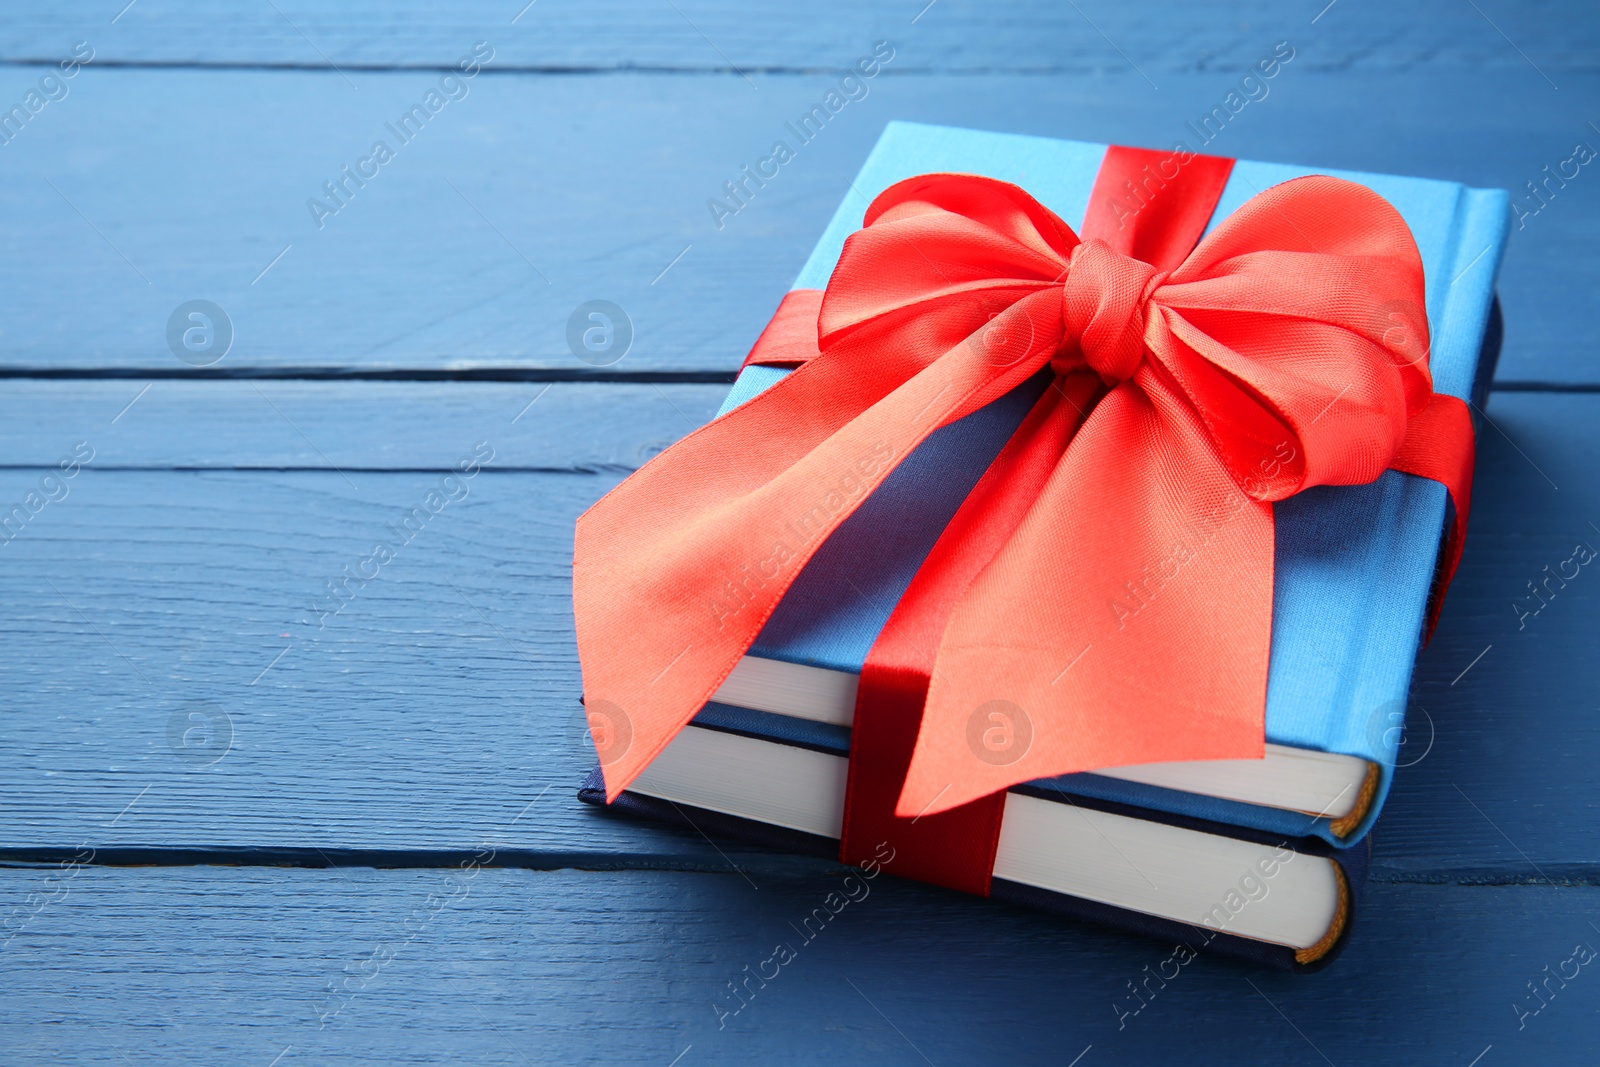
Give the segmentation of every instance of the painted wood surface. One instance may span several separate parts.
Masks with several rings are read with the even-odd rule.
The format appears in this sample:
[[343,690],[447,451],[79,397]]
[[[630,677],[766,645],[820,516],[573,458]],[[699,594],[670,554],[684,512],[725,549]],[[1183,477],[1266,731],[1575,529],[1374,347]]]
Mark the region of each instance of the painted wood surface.
[[1320,42],[1327,68],[1359,70],[1451,67],[1500,71],[1534,63],[1548,73],[1595,69],[1600,32],[1581,0],[1491,1],[1478,8],[1445,0],[1385,5],[1210,0],[1162,7],[1094,0],[1060,6],[1047,0],[882,0],[755,7],[726,0],[683,0],[660,5],[614,0],[470,0],[444,5],[418,0],[332,4],[301,0],[246,5],[210,0],[69,0],[16,11],[0,30],[0,56],[10,60],[48,58],[78,39],[90,38],[107,58],[120,62],[329,67],[452,66],[466,42],[488,37],[506,54],[505,64],[536,69],[643,68],[671,72],[836,68],[847,64],[840,52],[885,36],[915,33],[927,42],[918,69],[948,72],[1031,70],[1090,73],[1136,65],[1150,73],[1249,65],[1256,57],[1255,42],[1263,34],[1299,32]]
[[1600,639],[1600,586],[1587,566],[1569,562],[1600,549],[1599,396],[1503,393],[1492,395],[1478,439],[1478,466],[1468,547],[1432,643],[1420,657],[1407,713],[1408,731],[1391,795],[1375,839],[1383,870],[1465,878],[1594,882],[1600,875],[1600,840],[1590,828],[1600,826],[1600,789],[1592,746],[1600,745]]
[[489,441],[495,451],[493,469],[504,471],[630,471],[715,414],[727,392],[727,385],[556,383],[477,383],[112,380],[16,380],[0,385],[0,466],[51,467],[79,440],[96,449],[93,468],[420,471],[446,471],[477,441]]
[[[1445,1064],[1589,1064],[1600,1035],[1600,976],[1571,960],[1576,946],[1593,962],[1600,891],[1592,888],[1372,886],[1357,938],[1332,968],[1312,976],[1282,976],[1203,957],[1177,964],[1173,944],[1124,936],[885,877],[865,883],[821,864],[780,876],[501,870],[278,870],[255,868],[12,870],[0,872],[0,914],[12,914],[18,932],[0,951],[8,1010],[0,1014],[0,1044],[9,1063],[178,1064],[647,1064],[868,1062],[890,1064]],[[780,942],[792,946],[790,962],[766,964]]]
[[[341,386],[265,383],[159,383],[113,425],[103,425],[133,384],[96,382],[92,402],[19,404],[41,412],[12,432],[48,442],[27,459],[50,462],[91,441],[95,458],[1,548],[10,713],[0,724],[1,847],[18,857],[82,842],[150,851],[284,849],[460,851],[505,824],[546,786],[557,796],[501,843],[554,863],[575,852],[641,863],[721,863],[713,848],[691,834],[623,827],[579,809],[568,794],[593,760],[581,723],[568,584],[572,520],[642,453],[688,428],[679,409],[704,411],[712,387],[557,385],[513,426],[511,420],[542,385]],[[1600,535],[1594,528],[1600,396],[1509,393],[1494,396],[1482,442],[1471,539],[1438,634],[1419,665],[1403,768],[1376,840],[1379,875],[1453,881],[1593,882],[1600,877],[1600,785],[1592,771],[1600,746],[1593,622],[1600,589],[1585,568],[1539,606],[1526,589]],[[152,428],[202,408],[209,413],[192,427],[234,426],[207,463],[299,466],[312,451],[321,470],[140,470],[174,456]],[[613,413],[586,427],[564,405],[608,406],[594,392],[614,390],[633,425],[621,432]],[[22,501],[49,469],[0,471],[0,501]],[[495,451],[480,473],[451,485],[447,472],[486,444]],[[216,728],[175,743],[171,725],[216,719]],[[509,461],[551,473],[497,471],[503,446]],[[407,448],[367,444],[381,433],[410,438]],[[207,457],[198,433],[184,433],[192,460]],[[378,541],[395,547],[394,560],[373,559]],[[137,796],[139,802],[112,827],[106,821]]]
[[[361,3],[77,0],[10,10],[0,22],[0,524],[0,603],[0,1063],[646,1062],[1127,1063],[1593,1063],[1600,1010],[1588,973],[1556,981],[1578,943],[1600,947],[1600,692],[1591,568],[1570,576],[1575,543],[1600,544],[1600,333],[1589,311],[1600,280],[1600,186],[1586,168],[1515,228],[1500,282],[1508,338],[1481,446],[1471,540],[1437,636],[1419,664],[1395,792],[1376,832],[1373,874],[1348,952],[1327,972],[1294,980],[1200,958],[1140,1007],[1126,984],[1171,966],[1172,947],[883,878],[720,1029],[714,1006],[846,877],[831,864],[596,814],[571,796],[594,757],[581,727],[568,583],[573,518],[624,474],[703,421],[890,118],[1136,144],[1169,144],[1280,39],[1297,57],[1208,149],[1233,156],[1425,175],[1522,191],[1584,142],[1600,147],[1600,20],[1581,3],[1276,4],[898,3],[756,7],[718,2]],[[719,229],[705,205],[882,39],[895,57],[796,159]],[[306,205],[481,42],[494,57],[320,227]],[[634,337],[621,359],[577,357],[566,332],[577,305],[601,298],[622,306]],[[194,298],[219,303],[234,333],[227,353],[174,354],[168,319]],[[95,58],[69,82],[40,84],[82,40]],[[2,120],[33,89],[54,97],[12,130]],[[364,580],[380,539],[397,550]]]
[[[1170,145],[1227,93],[1240,76],[1229,70],[1163,74],[1159,92],[1130,70],[1085,74],[895,75],[893,62],[733,216],[719,218],[707,204],[778,140],[795,140],[786,127],[840,82],[837,74],[765,74],[756,89],[734,75],[479,75],[405,144],[387,129],[440,82],[439,72],[332,72],[88,67],[1,149],[0,206],[8,213],[0,250],[15,267],[6,285],[13,312],[0,336],[0,373],[257,374],[303,368],[388,371],[491,369],[559,377],[734,370],[789,285],[887,120],[907,119],[1101,141]],[[1519,190],[1571,156],[1576,141],[1600,143],[1582,103],[1600,96],[1600,74],[1566,73],[1559,93],[1529,69],[1378,71],[1357,80],[1312,66],[1312,43],[1207,148],[1221,154],[1438,177]],[[1600,271],[1590,250],[1600,243],[1600,185],[1582,169],[1516,232],[1501,277],[1508,338],[1499,373],[1503,380],[1600,384],[1600,332],[1587,308]],[[168,323],[181,304],[197,298],[220,305],[232,326],[230,350],[180,361],[168,343]],[[579,305],[600,298],[622,307],[633,335],[628,350],[580,360],[567,327]],[[395,155],[359,188],[340,168],[360,166],[381,139]],[[4,67],[19,98],[39,76],[37,67]],[[914,60],[914,38],[895,53]],[[324,184],[346,181],[337,199]]]

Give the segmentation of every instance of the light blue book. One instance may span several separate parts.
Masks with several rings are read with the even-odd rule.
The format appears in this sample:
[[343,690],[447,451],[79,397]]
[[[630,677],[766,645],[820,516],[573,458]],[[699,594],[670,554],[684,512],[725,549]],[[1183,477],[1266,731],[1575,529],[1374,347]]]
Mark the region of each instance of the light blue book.
[[[1392,470],[1367,486],[1313,488],[1277,505],[1276,574],[1264,760],[1152,764],[1065,776],[1029,785],[1156,813],[1349,846],[1372,826],[1389,788],[1449,504],[1443,485]],[[1030,407],[1042,384],[1037,380],[929,437],[819,550],[768,622],[755,645],[687,732],[716,731],[847,755],[857,675],[879,631],[948,520]],[[1508,195],[1449,182],[1239,160],[1212,219],[1213,227],[1255,194],[1294,177],[1322,172],[1364,184],[1395,205],[1411,228],[1425,264],[1434,389],[1468,400],[1487,385],[1498,340],[1492,316],[1494,282],[1509,229]],[[1106,145],[892,122],[882,136],[796,281],[795,288],[825,288],[846,236],[858,228],[870,199],[900,179],[937,170],[976,173],[1018,184],[1077,229]],[[724,406],[728,410],[756,395],[789,372],[753,365],[741,373]]]

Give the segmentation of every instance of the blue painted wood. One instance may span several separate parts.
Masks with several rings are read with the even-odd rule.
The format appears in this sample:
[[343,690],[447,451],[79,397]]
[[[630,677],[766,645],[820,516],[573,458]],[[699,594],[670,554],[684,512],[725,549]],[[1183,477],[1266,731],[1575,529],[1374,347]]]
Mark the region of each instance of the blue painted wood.
[[162,469],[446,470],[478,441],[491,442],[494,470],[632,471],[672,442],[715,416],[728,390],[726,385],[554,383],[468,383],[251,381],[23,380],[0,386],[0,466],[54,466],[78,440],[90,443],[96,470],[136,467]]
[[[113,368],[138,373],[255,373],[264,368],[500,368],[555,376],[734,370],[778,302],[886,121],[896,118],[1136,144],[1169,145],[1239,81],[1233,70],[1163,74],[1158,92],[1134,73],[898,75],[892,62],[865,99],[849,105],[734,217],[718,219],[706,205],[828,92],[838,75],[764,74],[756,90],[735,75],[671,77],[637,74],[480,76],[406,145],[385,129],[440,81],[438,71],[341,74],[250,70],[87,69],[1,150],[0,203],[11,222],[0,235],[14,311],[0,340],[0,373]],[[1518,189],[1570,156],[1575,141],[1592,139],[1582,104],[1600,89],[1595,73],[1565,73],[1558,93],[1529,70],[1465,68],[1362,74],[1318,68],[1313,41],[1273,81],[1270,95],[1239,114],[1207,148],[1220,154],[1417,174]],[[1501,281],[1508,328],[1500,378],[1595,384],[1600,336],[1585,298],[1600,282],[1600,187],[1583,169],[1514,236]],[[180,304],[200,297],[221,305],[233,325],[232,349],[211,369],[198,370],[169,351],[166,326]],[[579,305],[598,298],[621,305],[633,325],[631,350],[604,368],[574,356],[567,327]],[[394,158],[329,217],[307,208],[347,166],[357,166],[380,137],[398,147]]]
[[[355,581],[340,612],[324,584],[359,566],[406,510],[422,505],[453,462],[535,418],[510,426],[524,392],[485,404],[479,431],[463,398],[485,386],[425,386],[403,403],[393,395],[328,397],[319,409],[308,386],[274,385],[280,408],[334,461],[380,467],[424,453],[433,472],[225,471],[94,470],[95,465],[169,457],[152,423],[210,405],[205,426],[236,424],[217,454],[235,464],[253,448],[276,461],[297,455],[275,414],[247,382],[221,386],[162,383],[95,441],[96,461],[0,549],[9,712],[0,722],[0,848],[61,848],[79,841],[151,849],[314,849],[460,851],[509,821],[544,787],[553,789],[501,843],[552,863],[574,853],[644,864],[720,862],[698,837],[592,818],[568,794],[592,760],[579,715],[567,572],[572,522],[620,473],[480,474],[364,585]],[[1600,875],[1599,786],[1590,770],[1600,749],[1592,633],[1599,590],[1585,569],[1521,632],[1511,602],[1585,536],[1600,480],[1592,464],[1600,396],[1498,393],[1489,406],[1469,546],[1435,643],[1422,658],[1404,767],[1376,841],[1378,876],[1457,881],[1595,881]],[[514,444],[534,465],[576,471],[614,449],[615,415],[581,416],[621,392],[643,442],[687,427],[655,387],[570,386],[572,405],[558,437]],[[230,719],[234,743],[222,759],[196,734],[197,752],[174,751],[168,723],[212,706]],[[0,472],[0,501],[20,501],[45,473],[35,469]],[[433,404],[451,415],[412,435],[407,421]],[[361,442],[413,435],[421,449]],[[172,432],[202,457],[202,443],[181,427]],[[140,802],[113,827],[105,821],[137,796]],[[91,406],[110,412],[122,395],[101,395]],[[50,445],[67,455],[76,438],[65,432]]]
[[[1172,957],[1169,947],[884,879],[720,1031],[712,1004],[844,878],[831,865],[597,816],[569,797],[592,758],[580,728],[567,584],[572,519],[608,485],[713,410],[717,385],[549,381],[651,375],[704,382],[732,370],[794,274],[885,120],[902,118],[1125,143],[1169,144],[1278,39],[1293,41],[1297,58],[1210,148],[1222,154],[1411,173],[1521,189],[1595,131],[1597,20],[1578,4],[1220,5],[837,4],[780,10],[722,2],[349,3],[73,2],[10,11],[0,28],[0,112],[81,39],[97,60],[0,147],[1,271],[0,516],[34,490],[51,499],[1,549],[0,855],[224,867],[0,869],[0,1027],[6,1062],[803,1062],[846,1057],[888,1062],[1592,1062],[1600,1000],[1581,975],[1541,1008],[1529,990],[1585,943],[1597,945],[1595,604],[1586,565],[1531,615],[1527,588],[1595,536],[1597,397],[1501,391],[1488,406],[1471,543],[1437,639],[1421,661],[1407,741],[1354,939],[1331,971],[1298,981],[1203,959],[1187,966],[1134,1016],[1128,987]],[[1600,211],[1586,166],[1515,232],[1501,278],[1508,334],[1499,381],[1594,388]],[[720,231],[705,205],[880,37],[897,49],[883,75]],[[319,231],[305,204],[480,39],[496,58]],[[200,369],[170,353],[168,315],[194,297],[222,303],[237,334],[222,362]],[[592,298],[621,303],[636,329],[631,351],[609,367],[577,359],[565,338],[569,315]],[[460,490],[341,609],[320,595],[430,492]],[[346,374],[533,378],[533,382],[174,382],[171,375],[316,376]],[[460,484],[442,478],[482,440],[496,448],[488,470]],[[70,481],[44,477],[81,440],[96,458]],[[485,845],[514,869],[454,874]],[[259,865],[327,862],[417,869],[278,870]]]
[[[573,519],[616,476],[483,474],[451,486],[443,473],[102,472],[83,470],[3,547],[16,607],[3,622],[12,707],[33,709],[0,723],[0,746],[19,773],[0,785],[7,845],[113,844],[453,848],[513,826],[505,845],[553,853],[631,851],[648,839],[665,853],[703,858],[716,852],[693,835],[644,833],[581,813],[573,794],[594,759],[582,726],[567,580]],[[0,473],[1,499],[21,501],[49,475],[30,470]],[[428,515],[429,492],[467,494]],[[440,460],[473,459],[476,434]],[[547,788],[554,793],[517,823],[514,818]],[[374,562],[378,542],[392,546],[395,558]],[[109,816],[137,798],[139,802],[113,827]]]
[[621,0],[541,0],[536,4],[467,0],[442,6],[422,0],[328,4],[297,0],[242,6],[222,0],[142,0],[119,14],[119,4],[71,0],[13,12],[0,29],[0,55],[10,60],[49,57],[78,38],[90,38],[105,58],[121,62],[330,66],[451,65],[472,40],[492,39],[505,64],[543,68],[645,68],[668,71],[838,67],[860,45],[882,37],[914,36],[924,44],[919,68],[947,72],[1026,70],[1093,72],[1128,69],[1132,62],[1148,73],[1248,65],[1258,57],[1257,43],[1266,35],[1300,35],[1317,43],[1330,70],[1457,68],[1534,71],[1494,28],[1497,24],[1539,68],[1554,76],[1568,70],[1593,70],[1600,32],[1588,7],[1574,0],[1482,4],[1483,15],[1450,0],[1323,10],[1324,3],[1288,5],[1261,0],[1163,5],[1158,16],[1147,6],[1087,0],[1074,7],[1041,0],[938,0],[937,4],[830,0],[801,6],[755,8],[727,0],[687,0],[664,6]]
[[1474,503],[1466,555],[1432,645],[1421,658],[1413,689],[1409,731],[1386,816],[1376,832],[1382,868],[1395,873],[1427,870],[1464,877],[1595,880],[1600,840],[1587,828],[1557,847],[1544,832],[1553,825],[1596,827],[1600,796],[1594,769],[1600,736],[1600,660],[1596,656],[1600,601],[1600,574],[1589,560],[1600,547],[1600,485],[1595,470],[1597,397],[1568,395],[1495,394],[1486,409],[1491,423],[1480,432]]
[[[1600,979],[1571,961],[1575,945],[1600,949],[1595,888],[1374,886],[1356,938],[1333,968],[1309,977],[1272,975],[1203,957],[1179,966],[1170,943],[1132,938],[885,877],[866,884],[820,864],[784,877],[518,870],[290,871],[253,868],[14,870],[0,874],[0,913],[38,908],[0,953],[0,1040],[10,1062],[138,1065],[164,1063],[344,1064],[713,1063],[1058,1064],[1355,1064],[1588,1064],[1600,1035]],[[806,940],[797,930],[832,891],[857,896]],[[751,980],[743,1007],[728,987],[759,971],[781,941],[793,946],[794,959]],[[1528,990],[1564,967],[1571,980],[1551,977],[1547,1003]]]

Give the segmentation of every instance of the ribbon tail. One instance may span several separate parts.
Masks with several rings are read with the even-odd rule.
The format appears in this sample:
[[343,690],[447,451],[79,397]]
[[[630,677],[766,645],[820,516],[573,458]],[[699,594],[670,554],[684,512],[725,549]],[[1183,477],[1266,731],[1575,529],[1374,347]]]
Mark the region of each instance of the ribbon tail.
[[[1032,373],[1047,356],[1055,335],[1047,334],[1011,366],[996,367],[979,345],[959,347],[965,335],[943,337],[948,351],[928,364],[926,355],[859,361],[845,353],[815,358],[767,391],[684,439],[633,475],[581,516],[577,523],[573,573],[574,617],[588,715],[610,801],[616,797],[696,714],[732,670],[811,556],[929,433],[997,397]],[[1007,310],[1007,323],[1047,305],[1041,295]]]
[[1264,707],[1270,636],[1274,540],[1271,507],[1241,494],[1211,445],[1199,416],[1152,374],[1142,371],[1139,389],[1127,382],[1106,395],[1079,430],[1026,520],[962,598],[940,643],[921,731],[896,814],[941,811],[1028,780],[1106,767],[1174,760],[1260,758],[1264,751]]
[[1428,608],[1426,638],[1431,639],[1439,618],[1445,594],[1457,568],[1464,546],[1470,509],[1472,478],[1475,460],[1475,436],[1470,407],[1462,399],[1446,394],[1435,393],[1426,407],[1408,421],[1405,439],[1390,468],[1442,483],[1448,491],[1454,509],[1454,520],[1446,535],[1439,566],[1437,583]]

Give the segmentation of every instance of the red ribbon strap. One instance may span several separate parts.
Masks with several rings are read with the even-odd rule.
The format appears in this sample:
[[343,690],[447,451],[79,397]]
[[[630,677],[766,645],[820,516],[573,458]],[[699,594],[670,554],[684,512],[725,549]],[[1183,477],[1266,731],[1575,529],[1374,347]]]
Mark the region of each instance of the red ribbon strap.
[[[894,812],[918,736],[936,647],[962,593],[1008,540],[1043,487],[1093,396],[1071,397],[1059,388],[1048,390],[950,522],[866,657],[858,684],[840,853],[841,862],[860,864],[876,856],[881,842],[892,844],[897,874],[975,894],[988,895],[1005,803],[1002,791],[935,814],[900,817]],[[1177,155],[1112,145],[1106,152],[1089,199],[1081,237],[1102,239],[1114,250],[1167,270],[1178,265],[1200,239],[1232,171],[1232,159],[1194,155],[1179,165]],[[968,728],[968,744],[988,759],[1003,762],[1022,751],[1024,724],[1001,709],[989,709]],[[758,342],[761,362],[768,351]]]
[[[1031,414],[957,521],[1010,531],[992,554],[927,594],[952,603],[945,626],[924,636],[934,649],[925,705],[896,812],[912,817],[944,811],[1034,778],[1150,761],[1261,757],[1272,598],[1274,502],[1312,485],[1366,483],[1394,464],[1447,482],[1463,524],[1472,439],[1463,403],[1431,393],[1421,258],[1399,213],[1368,188],[1322,175],[1293,180],[1249,200],[1169,272],[1094,237],[1086,241],[1016,186],[969,175],[922,175],[885,190],[848,241],[820,305],[816,350],[795,345],[797,371],[660,455],[579,518],[574,566],[574,607],[589,716],[605,717],[601,761],[613,799],[704,704],[738,661],[813,551],[929,433],[993,401],[1048,364],[1056,371],[1050,400]],[[998,754],[984,735],[998,713],[1012,727]],[[923,568],[946,566],[939,547]]]

